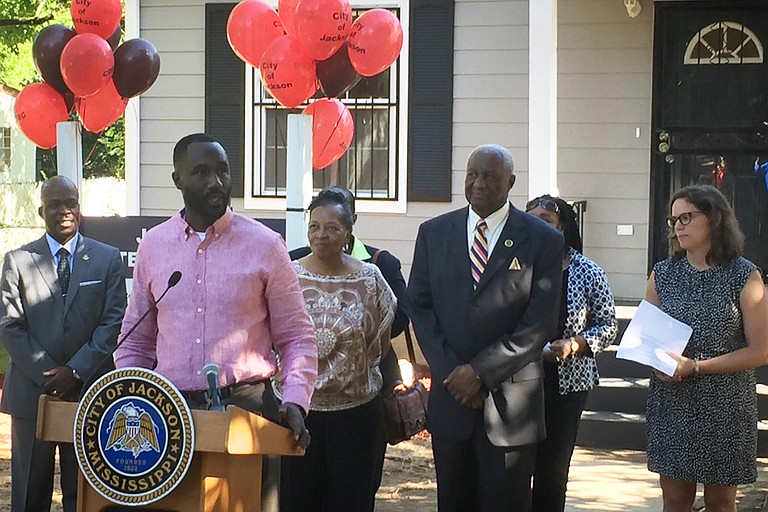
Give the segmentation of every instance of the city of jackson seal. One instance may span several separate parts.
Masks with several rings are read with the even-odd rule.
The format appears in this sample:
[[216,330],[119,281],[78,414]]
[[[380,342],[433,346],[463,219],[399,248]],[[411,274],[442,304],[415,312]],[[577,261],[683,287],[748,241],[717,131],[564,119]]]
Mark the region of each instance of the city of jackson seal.
[[74,447],[79,466],[89,484],[106,499],[122,505],[139,506],[157,501],[168,495],[183,479],[191,463],[194,450],[194,433],[191,413],[179,391],[164,377],[152,371],[139,368],[123,368],[111,372],[98,379],[88,390],[78,406],[74,426]]

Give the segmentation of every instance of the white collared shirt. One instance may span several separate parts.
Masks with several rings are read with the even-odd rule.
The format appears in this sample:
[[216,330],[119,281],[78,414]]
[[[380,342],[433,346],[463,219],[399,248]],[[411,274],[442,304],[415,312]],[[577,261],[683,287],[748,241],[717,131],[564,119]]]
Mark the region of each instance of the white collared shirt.
[[61,244],[47,233],[46,234],[46,239],[53,257],[54,269],[58,269],[59,260],[60,258],[57,253],[63,247],[68,251],[69,255],[68,261],[70,272],[73,270],[74,259],[74,255],[79,237],[79,230],[68,242],[63,245]]
[[[487,226],[488,253],[489,259],[495,246],[500,237],[504,225],[509,217],[510,208],[510,204],[507,200],[502,207],[485,218]],[[474,241],[476,225],[481,218],[470,206],[467,222],[467,233],[468,251],[471,250]]]

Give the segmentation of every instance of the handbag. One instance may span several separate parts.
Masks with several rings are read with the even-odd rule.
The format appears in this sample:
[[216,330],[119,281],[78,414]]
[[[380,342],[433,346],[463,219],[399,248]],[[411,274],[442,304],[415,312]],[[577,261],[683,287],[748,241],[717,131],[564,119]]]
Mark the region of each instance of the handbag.
[[414,382],[404,393],[383,392],[382,397],[384,409],[384,422],[385,438],[389,444],[395,445],[414,436],[426,428],[427,414],[428,391],[419,380],[420,375],[416,375],[417,369],[424,367],[417,364],[409,325],[404,330],[409,360],[414,369]]

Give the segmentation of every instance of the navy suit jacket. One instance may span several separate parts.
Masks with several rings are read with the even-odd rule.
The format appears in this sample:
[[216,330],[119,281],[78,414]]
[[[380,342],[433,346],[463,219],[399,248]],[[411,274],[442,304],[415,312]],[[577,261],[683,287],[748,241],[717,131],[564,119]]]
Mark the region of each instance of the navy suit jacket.
[[[511,447],[534,443],[545,438],[543,395],[542,349],[556,332],[560,299],[564,246],[562,235],[546,223],[511,206],[509,215],[475,291],[471,277],[467,235],[468,206],[422,223],[419,229],[408,287],[410,298],[409,312],[422,350],[431,368],[433,380],[429,403],[428,426],[433,435],[460,441],[469,438],[481,413],[489,440],[496,446]],[[458,403],[441,383],[457,366],[470,363],[489,392],[483,411],[474,411]]]

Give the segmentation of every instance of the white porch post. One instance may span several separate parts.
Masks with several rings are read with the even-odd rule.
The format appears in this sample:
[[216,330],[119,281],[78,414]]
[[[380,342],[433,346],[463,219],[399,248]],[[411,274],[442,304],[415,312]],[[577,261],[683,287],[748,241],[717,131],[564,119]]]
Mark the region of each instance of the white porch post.
[[529,140],[528,197],[532,198],[547,193],[558,195],[557,171],[557,0],[530,0],[529,5]]
[[[133,216],[141,215],[140,202],[140,96],[129,100],[125,113],[125,169],[126,191],[126,214]],[[140,37],[140,0],[125,0],[125,40]]]
[[312,116],[297,114],[289,114],[287,124],[286,203],[286,243],[289,250],[302,247],[307,245],[307,224],[304,212],[312,197],[313,188],[312,177]]
[[58,175],[65,176],[71,179],[76,185],[79,191],[82,192],[83,166],[81,127],[80,123],[76,121],[57,122],[57,167]]

